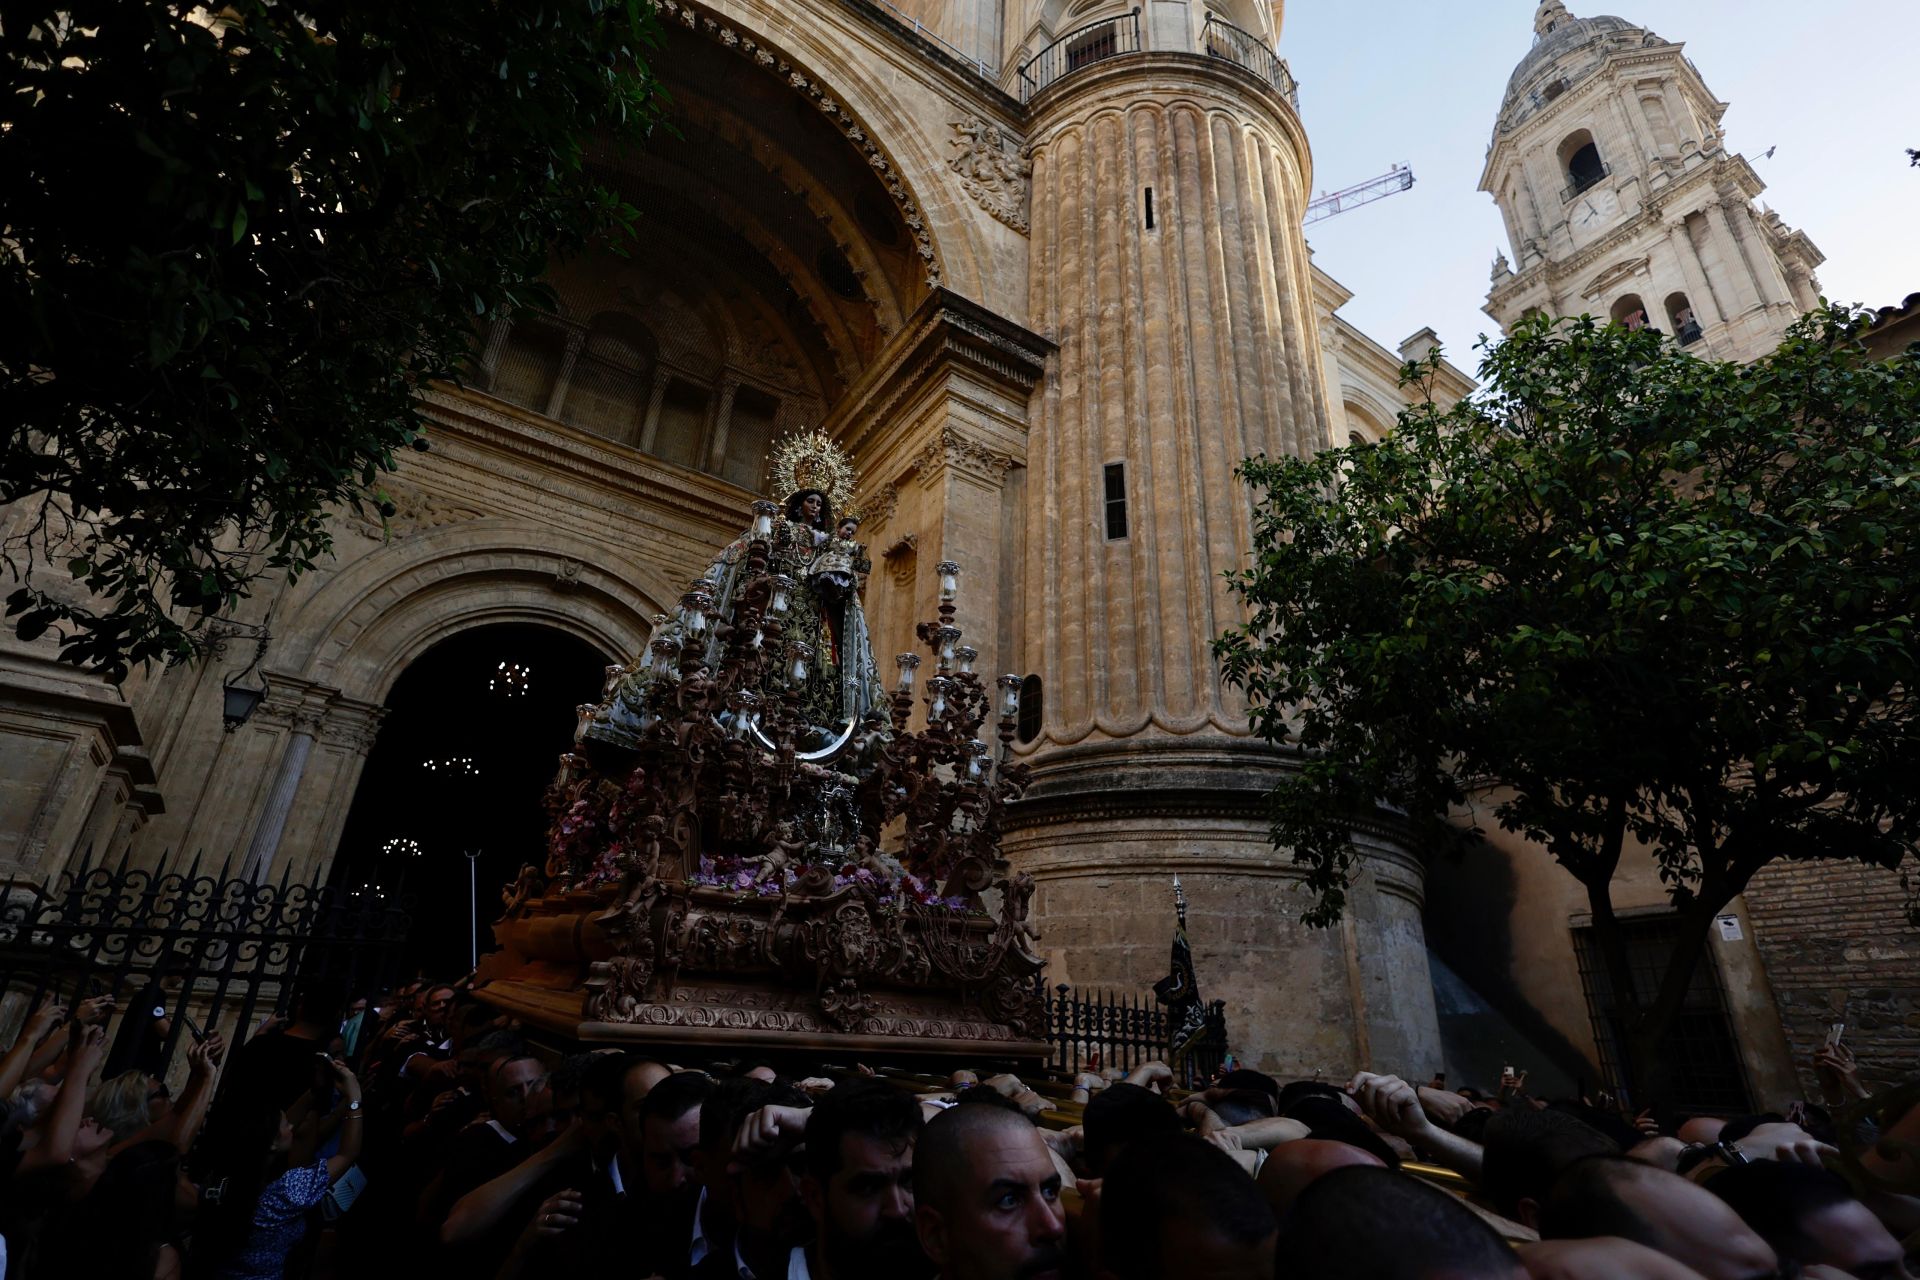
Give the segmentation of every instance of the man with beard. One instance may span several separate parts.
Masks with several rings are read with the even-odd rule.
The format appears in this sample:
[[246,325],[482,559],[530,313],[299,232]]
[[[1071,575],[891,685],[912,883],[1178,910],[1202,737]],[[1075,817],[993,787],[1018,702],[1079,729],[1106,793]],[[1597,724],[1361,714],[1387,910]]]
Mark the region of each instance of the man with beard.
[[945,1280],[1061,1280],[1065,1264],[1065,1217],[1059,1198],[1062,1181],[1036,1128],[1020,1113],[991,1106],[956,1106],[928,1122],[915,1148],[913,1178],[916,1226],[922,1248]]
[[799,1193],[816,1227],[812,1244],[795,1249],[788,1265],[787,1280],[912,1280],[932,1274],[915,1232],[912,1179],[915,1144],[924,1124],[919,1103],[912,1095],[878,1082],[856,1082],[836,1087],[817,1102],[806,1123],[805,1169]]

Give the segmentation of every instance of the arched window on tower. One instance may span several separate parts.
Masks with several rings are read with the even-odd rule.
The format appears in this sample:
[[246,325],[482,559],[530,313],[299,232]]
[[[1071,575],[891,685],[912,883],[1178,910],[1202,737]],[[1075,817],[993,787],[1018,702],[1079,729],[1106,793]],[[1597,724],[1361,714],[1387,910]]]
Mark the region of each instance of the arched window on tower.
[[1614,303],[1610,313],[1611,322],[1621,325],[1629,330],[1639,330],[1647,327],[1650,322],[1645,305],[1639,295],[1630,293],[1623,296]]
[[1668,296],[1665,302],[1665,309],[1671,325],[1671,331],[1680,345],[1687,346],[1699,341],[1703,335],[1702,328],[1685,293],[1676,291]]
[[634,317],[618,312],[604,312],[593,319],[572,373],[559,416],[569,424],[625,444],[638,440],[647,407],[657,343],[649,331]]
[[1568,184],[1562,199],[1568,201],[1600,182],[1608,173],[1608,167],[1603,163],[1589,130],[1582,129],[1576,131],[1561,143],[1557,153]]

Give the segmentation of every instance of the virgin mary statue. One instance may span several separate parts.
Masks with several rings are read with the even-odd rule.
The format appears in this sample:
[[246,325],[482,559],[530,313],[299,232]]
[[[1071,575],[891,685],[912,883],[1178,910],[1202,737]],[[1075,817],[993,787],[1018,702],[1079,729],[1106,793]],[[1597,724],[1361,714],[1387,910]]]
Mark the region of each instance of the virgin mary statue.
[[[784,625],[787,637],[805,642],[813,655],[799,696],[803,716],[813,730],[815,748],[843,739],[871,708],[887,706],[858,590],[859,574],[870,568],[857,537],[859,517],[847,511],[855,480],[850,458],[818,430],[783,439],[774,451],[770,472],[773,491],[786,499],[771,533],[771,568],[794,581]],[[612,675],[606,697],[583,723],[581,739],[621,747],[637,746],[641,725],[642,693],[653,676],[644,654]],[[711,599],[710,615],[731,617],[734,595],[745,576],[751,534],[750,528],[727,545],[693,585]],[[685,634],[685,608],[660,623],[653,635],[679,641]],[[785,694],[791,675],[769,674],[767,694]],[[707,664],[718,668],[721,644],[716,635],[708,640]]]

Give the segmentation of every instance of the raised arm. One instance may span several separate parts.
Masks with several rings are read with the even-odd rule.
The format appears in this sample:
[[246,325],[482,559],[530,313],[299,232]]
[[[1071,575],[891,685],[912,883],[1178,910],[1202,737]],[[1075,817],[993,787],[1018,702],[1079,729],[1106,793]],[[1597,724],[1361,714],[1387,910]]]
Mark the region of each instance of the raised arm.
[[190,1046],[187,1052],[189,1075],[186,1087],[166,1121],[154,1128],[153,1135],[171,1141],[183,1154],[190,1149],[203,1124],[214,1093],[226,1047],[224,1039],[217,1033],[210,1033],[205,1040]]
[[73,1049],[65,1079],[50,1111],[45,1139],[24,1154],[18,1167],[19,1172],[65,1165],[75,1157],[74,1149],[87,1097],[87,1083],[105,1051],[105,1029],[94,1024],[85,1028]]
[[442,1245],[453,1245],[474,1240],[506,1218],[520,1198],[541,1184],[554,1169],[585,1149],[584,1131],[577,1123],[535,1155],[469,1192],[456,1201],[439,1231]]
[[1445,1166],[1478,1183],[1481,1177],[1482,1150],[1479,1145],[1440,1128],[1428,1117],[1413,1086],[1396,1076],[1361,1072],[1351,1080],[1347,1088],[1365,1113],[1384,1131],[1405,1140],[1422,1156]]
[[336,1153],[327,1159],[327,1171],[330,1182],[337,1182],[356,1162],[361,1151],[365,1125],[365,1114],[361,1102],[361,1088],[356,1076],[344,1063],[336,1060],[331,1064],[335,1082],[343,1096],[332,1115],[340,1127],[340,1141]]
[[14,1045],[0,1060],[0,1095],[10,1094],[28,1076],[30,1063],[41,1046],[63,1022],[67,1012],[64,1006],[49,999],[30,1015]]

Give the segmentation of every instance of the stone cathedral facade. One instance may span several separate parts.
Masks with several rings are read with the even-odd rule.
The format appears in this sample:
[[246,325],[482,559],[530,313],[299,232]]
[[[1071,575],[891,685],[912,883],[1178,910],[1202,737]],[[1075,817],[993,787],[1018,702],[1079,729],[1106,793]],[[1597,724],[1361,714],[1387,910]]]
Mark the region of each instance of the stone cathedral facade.
[[[866,604],[883,664],[934,609],[937,561],[957,560],[980,670],[1031,675],[1040,717],[1021,746],[1039,781],[1009,850],[1041,882],[1035,905],[1055,980],[1140,991],[1165,971],[1175,872],[1187,883],[1202,964],[1243,1044],[1277,1045],[1282,1025],[1312,1029],[1281,1066],[1340,1069],[1353,1060],[1438,1061],[1439,1045],[1421,930],[1422,865],[1384,829],[1370,834],[1371,870],[1347,929],[1313,937],[1296,926],[1291,872],[1266,844],[1259,797],[1279,762],[1251,744],[1242,708],[1215,678],[1208,644],[1234,610],[1219,576],[1249,552],[1247,502],[1232,469],[1251,452],[1304,452],[1387,429],[1402,404],[1396,366],[1431,345],[1430,332],[1391,352],[1332,314],[1348,295],[1312,265],[1300,224],[1314,179],[1291,71],[1279,56],[1282,5],[1264,0],[901,0],[662,0],[661,71],[675,124],[639,152],[597,158],[647,223],[631,257],[587,256],[555,268],[559,310],[495,325],[468,386],[431,394],[432,452],[409,457],[387,491],[398,509],[385,526],[341,521],[338,558],[288,589],[267,583],[213,661],[102,687],[9,640],[0,680],[6,769],[0,870],[38,879],[87,850],[151,861],[167,849],[202,850],[268,876],[307,875],[333,859],[394,681],[440,639],[490,622],[533,622],[581,637],[612,662],[643,649],[652,623],[743,522],[777,436],[821,423],[856,459],[872,561]],[[221,689],[255,658],[263,625],[265,704],[233,733],[221,731]]]
[[[264,583],[207,663],[138,673],[117,689],[56,665],[45,647],[0,641],[0,876],[39,881],[87,852],[140,864],[183,849],[269,877],[330,875],[352,805],[396,681],[443,640],[492,623],[534,624],[576,637],[613,663],[632,656],[760,495],[770,443],[790,429],[823,425],[855,458],[872,566],[865,606],[883,666],[936,605],[939,560],[955,560],[979,670],[1028,677],[1019,749],[1036,774],[1005,847],[1039,882],[1034,907],[1052,981],[1140,992],[1165,973],[1176,872],[1187,888],[1198,969],[1249,1064],[1290,1072],[1432,1071],[1444,1058],[1427,946],[1424,859],[1386,824],[1363,832],[1365,871],[1341,928],[1305,931],[1291,866],[1267,845],[1262,795],[1285,762],[1249,738],[1243,706],[1217,680],[1208,644],[1236,615],[1219,576],[1249,554],[1248,502],[1232,469],[1252,452],[1301,454],[1386,431],[1405,402],[1397,366],[1434,345],[1431,330],[1384,347],[1337,315],[1349,293],[1313,265],[1300,224],[1315,180],[1277,0],[659,0],[673,131],[596,161],[646,219],[631,255],[588,255],[555,267],[556,312],[500,320],[467,384],[430,393],[431,443],[384,486],[396,509],[384,524],[340,519],[337,558],[294,584]],[[1719,105],[1679,50],[1618,19],[1572,20],[1550,0],[1502,110],[1483,182],[1506,213],[1516,258],[1497,269],[1490,313],[1636,311],[1677,334],[1681,307],[1713,355],[1750,356],[1812,297],[1813,246],[1750,207],[1759,181],[1718,143]],[[223,733],[222,687],[240,678],[267,690],[252,718]],[[1436,390],[1453,400],[1473,385],[1448,365]],[[1577,1056],[1593,1039],[1554,1012]]]

